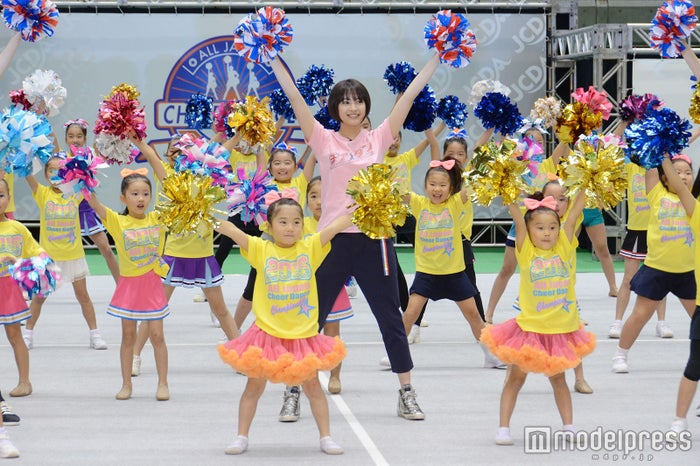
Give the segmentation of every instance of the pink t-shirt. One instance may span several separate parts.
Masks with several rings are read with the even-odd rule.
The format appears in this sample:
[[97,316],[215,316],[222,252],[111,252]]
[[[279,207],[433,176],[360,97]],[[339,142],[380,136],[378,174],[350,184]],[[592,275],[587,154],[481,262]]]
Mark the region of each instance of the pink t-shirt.
[[[381,125],[372,131],[362,130],[355,139],[351,141],[334,131],[326,129],[319,123],[315,122],[312,134],[308,143],[316,157],[323,182],[322,197],[322,212],[318,226],[319,230],[325,228],[334,220],[347,212],[347,207],[353,203],[352,199],[346,192],[348,181],[362,169],[372,164],[382,162],[385,153],[393,142],[393,136],[387,119]],[[352,226],[343,231],[350,233],[359,233],[359,228]]]

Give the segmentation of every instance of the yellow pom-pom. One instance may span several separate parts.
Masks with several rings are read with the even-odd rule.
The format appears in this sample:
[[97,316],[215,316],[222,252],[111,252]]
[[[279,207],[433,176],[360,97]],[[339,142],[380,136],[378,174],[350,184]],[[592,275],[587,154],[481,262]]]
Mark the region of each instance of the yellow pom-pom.
[[269,98],[266,97],[259,101],[255,96],[246,96],[246,102],[236,105],[233,112],[228,116],[227,123],[232,128],[246,140],[250,145],[261,144],[266,144],[270,142],[275,132],[275,121],[269,107]]
[[139,99],[140,93],[135,86],[124,83],[119,84],[121,85],[113,86],[109,96],[112,96],[118,92],[122,92],[127,94],[129,100],[134,100]]
[[218,223],[212,216],[213,213],[219,213],[226,216],[226,213],[214,208],[216,204],[226,199],[225,191],[221,186],[213,185],[211,177],[195,175],[190,172],[180,172],[164,178],[162,190],[159,194],[160,202],[155,206],[155,210],[158,214],[161,222],[171,232],[175,234],[181,234],[185,233],[203,236],[209,233]]
[[580,102],[575,102],[565,106],[557,122],[556,134],[561,143],[570,144],[578,140],[579,136],[583,134],[590,134],[594,129],[598,128],[602,125],[603,117],[602,112],[593,112],[587,105]]
[[362,170],[348,182],[347,194],[351,195],[355,203],[348,207],[357,206],[353,214],[353,222],[364,234],[374,239],[390,238],[395,236],[395,226],[403,225],[408,213],[408,208],[403,202],[396,181],[396,170],[385,164],[373,164],[366,169]]
[[697,87],[694,91],[691,97],[690,105],[689,110],[689,115],[695,124],[700,124],[700,87]]
[[612,208],[625,198],[627,183],[627,177],[625,171],[624,152],[616,136],[592,136],[579,139],[568,156],[562,159],[560,173],[564,185],[572,196],[580,190],[585,190],[586,200],[586,207],[593,208],[599,207],[605,210]]
[[506,205],[514,203],[517,199],[521,191],[527,191],[529,188],[523,177],[529,173],[528,162],[516,158],[519,153],[518,144],[514,141],[506,139],[500,145],[491,141],[474,149],[474,156],[466,172],[465,177],[469,182],[472,191],[471,196],[474,202],[487,206],[497,197],[501,197]]

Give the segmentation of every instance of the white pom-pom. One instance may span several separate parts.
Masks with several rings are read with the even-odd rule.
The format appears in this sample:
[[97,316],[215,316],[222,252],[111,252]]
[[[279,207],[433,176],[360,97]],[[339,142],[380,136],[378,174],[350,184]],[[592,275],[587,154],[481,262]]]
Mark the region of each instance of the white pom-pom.
[[30,75],[23,80],[22,86],[28,101],[33,104],[33,109],[38,113],[44,113],[50,116],[54,116],[58,114],[58,110],[64,103],[67,93],[66,89],[62,86],[62,82],[57,73],[52,70],[43,70],[37,69]]

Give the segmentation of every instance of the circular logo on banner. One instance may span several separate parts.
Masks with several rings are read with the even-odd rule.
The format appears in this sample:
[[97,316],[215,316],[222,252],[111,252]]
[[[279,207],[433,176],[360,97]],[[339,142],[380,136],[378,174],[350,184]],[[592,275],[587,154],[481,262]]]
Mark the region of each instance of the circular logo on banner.
[[[171,136],[185,132],[194,132],[207,137],[211,136],[211,129],[194,130],[188,127],[185,121],[186,105],[191,96],[198,93],[213,98],[215,110],[221,102],[232,100],[244,100],[246,96],[253,95],[261,99],[280,87],[271,69],[266,66],[246,61],[235,53],[233,36],[219,36],[204,40],[191,48],[175,63],[166,80],[162,99],[156,101],[154,105],[155,125],[158,129],[168,131]],[[298,126],[285,125],[281,139],[285,141],[303,143],[303,136],[294,137],[294,133]],[[166,141],[151,141],[157,143]]]

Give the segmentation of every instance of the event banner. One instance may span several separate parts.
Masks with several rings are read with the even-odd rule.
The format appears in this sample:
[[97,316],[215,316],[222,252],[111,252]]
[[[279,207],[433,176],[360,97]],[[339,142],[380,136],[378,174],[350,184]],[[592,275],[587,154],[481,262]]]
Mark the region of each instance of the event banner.
[[[227,14],[74,14],[62,14],[54,36],[35,43],[22,43],[2,81],[0,90],[5,106],[9,105],[8,92],[21,87],[23,79],[36,69],[51,69],[58,73],[69,94],[59,114],[50,118],[61,148],[65,149],[64,121],[81,117],[91,123],[87,141],[93,142],[92,130],[100,102],[117,84],[126,83],[137,86],[147,117],[147,139],[161,155],[171,137],[188,130],[185,120],[185,105],[190,96],[199,93],[212,97],[217,102],[253,95],[263,98],[279,87],[269,67],[246,62],[235,53],[231,34],[241,17]],[[433,52],[428,49],[423,38],[423,28],[430,14],[290,14],[289,19],[294,31],[293,40],[280,57],[296,79],[312,65],[334,69],[335,81],[354,77],[366,85],[372,97],[370,118],[375,127],[387,116],[395,100],[383,78],[387,65],[408,60],[418,71]],[[448,94],[467,102],[473,83],[486,79],[498,80],[511,89],[510,97],[526,117],[534,101],[546,93],[545,19],[543,14],[475,14],[467,16],[478,39],[478,47],[469,66],[457,69],[442,64],[430,82],[438,99]],[[119,209],[120,166],[107,168],[98,191],[101,200],[112,208]],[[16,179],[15,194],[18,219],[35,220],[40,216],[25,182]],[[303,149],[303,137],[293,122],[287,122],[281,138]],[[477,140],[483,129],[470,107],[466,127],[471,144]],[[421,164],[414,169],[413,189],[420,194],[429,156],[427,150]],[[401,150],[407,151],[421,141],[424,135],[405,130]],[[484,218],[507,216],[500,207],[476,208],[476,216]],[[11,35],[9,29],[0,33],[0,40],[5,44]],[[212,137],[211,130],[203,130],[202,135]],[[437,140],[444,140],[445,132]]]

